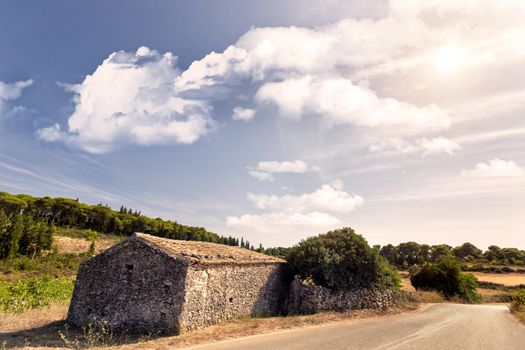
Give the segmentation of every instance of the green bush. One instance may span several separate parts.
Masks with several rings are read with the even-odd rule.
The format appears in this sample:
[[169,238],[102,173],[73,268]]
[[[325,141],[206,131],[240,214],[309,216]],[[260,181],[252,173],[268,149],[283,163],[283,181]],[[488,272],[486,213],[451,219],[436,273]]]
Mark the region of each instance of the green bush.
[[436,264],[426,264],[417,272],[411,275],[411,283],[417,290],[432,291],[437,291],[441,293],[448,299],[455,297],[459,297],[468,302],[477,302],[481,299],[480,295],[476,292],[477,284],[477,278],[473,275],[469,273],[465,273],[461,272],[460,264],[454,258],[444,258]]
[[74,281],[70,278],[64,277],[55,278],[48,276],[34,278],[12,282],[0,281],[0,312],[15,313],[22,312],[29,309],[43,307],[48,305],[53,302],[68,300],[71,298],[74,285]]
[[392,288],[399,288],[400,279],[397,273],[379,253],[377,249],[371,248],[363,237],[357,234],[350,228],[343,228],[303,240],[288,251],[286,258],[294,274],[303,280],[310,280],[320,286],[338,290],[346,290],[360,288],[375,288],[379,289]]
[[514,311],[518,312],[522,312],[525,311],[525,289],[521,289],[513,294],[512,296],[511,307]]

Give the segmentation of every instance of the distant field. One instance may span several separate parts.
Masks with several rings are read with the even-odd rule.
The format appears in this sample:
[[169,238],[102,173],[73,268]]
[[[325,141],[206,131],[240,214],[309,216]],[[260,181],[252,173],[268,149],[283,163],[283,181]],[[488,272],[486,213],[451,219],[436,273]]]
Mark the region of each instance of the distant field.
[[[64,253],[69,253],[78,254],[87,252],[89,250],[90,242],[85,239],[81,238],[71,237],[59,235],[54,236],[54,242],[57,247],[59,252]],[[95,243],[95,253],[97,254],[106,249],[117,243],[118,243],[118,239],[113,236],[105,235],[100,235],[97,239]]]
[[[473,274],[477,277],[480,282],[488,282],[498,284],[505,286],[514,286],[525,285],[525,274],[519,273],[495,273],[473,272],[468,272]],[[414,290],[410,282],[409,273],[406,271],[399,271],[401,278],[402,286],[403,290],[408,290],[406,291]]]
[[484,282],[488,282],[502,285],[507,286],[512,286],[525,285],[525,274],[513,273],[497,274],[493,273],[471,272],[477,277],[479,281]]

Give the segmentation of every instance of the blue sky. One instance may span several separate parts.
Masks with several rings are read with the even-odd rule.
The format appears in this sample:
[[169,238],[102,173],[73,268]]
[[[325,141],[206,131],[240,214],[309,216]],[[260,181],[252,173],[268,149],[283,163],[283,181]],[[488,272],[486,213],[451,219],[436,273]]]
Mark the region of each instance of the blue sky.
[[292,244],[303,238],[341,226],[352,226],[371,242],[380,244],[407,241],[458,244],[468,240],[484,248],[491,244],[524,248],[525,156],[523,152],[525,129],[525,52],[523,48],[525,5],[519,0],[490,1],[450,0],[423,3],[412,0],[370,1],[190,1],[0,1],[0,188],[15,193],[76,197],[86,202],[128,206],[148,214],[208,228],[218,233],[239,235],[267,246]]

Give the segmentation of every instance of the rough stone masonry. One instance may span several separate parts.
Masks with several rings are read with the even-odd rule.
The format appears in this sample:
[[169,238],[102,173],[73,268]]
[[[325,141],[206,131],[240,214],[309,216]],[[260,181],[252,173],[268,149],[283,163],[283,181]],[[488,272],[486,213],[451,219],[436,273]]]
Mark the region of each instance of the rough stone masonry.
[[104,322],[116,328],[131,331],[159,331],[176,334],[242,316],[265,315],[277,315],[283,310],[290,282],[285,261],[245,249],[205,242],[195,242],[171,240],[138,233],[80,265],[67,320],[76,326],[84,326],[92,322]]

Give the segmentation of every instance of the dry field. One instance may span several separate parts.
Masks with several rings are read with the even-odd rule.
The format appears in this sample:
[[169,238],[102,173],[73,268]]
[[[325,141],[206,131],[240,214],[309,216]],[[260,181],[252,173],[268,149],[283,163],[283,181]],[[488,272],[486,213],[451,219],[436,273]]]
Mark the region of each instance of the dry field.
[[[54,238],[54,243],[57,247],[59,252],[64,253],[70,253],[79,254],[87,252],[89,250],[90,242],[85,239],[79,238],[75,238],[66,236],[56,235]],[[97,254],[106,249],[117,243],[116,238],[109,236],[101,235],[96,239],[95,246],[95,253]]]
[[[499,274],[495,273],[473,272],[467,272],[473,274],[477,277],[479,282],[488,282],[498,284],[504,286],[512,286],[525,285],[525,274],[519,273],[503,273]],[[409,275],[408,271],[399,271],[399,275],[401,276],[402,289],[406,291],[415,291],[410,282]]]
[[471,272],[477,277],[479,281],[492,283],[499,284],[505,286],[512,286],[525,285],[525,274],[517,273],[511,273],[499,274],[491,273],[475,272]]
[[171,349],[191,345],[271,332],[300,327],[305,327],[339,321],[350,322],[354,320],[385,317],[403,312],[415,312],[424,308],[423,306],[409,305],[402,308],[394,308],[387,311],[371,310],[361,310],[344,313],[322,313],[314,315],[304,316],[258,318],[246,318],[219,325],[211,326],[207,328],[178,336],[129,338],[115,337],[109,340],[106,336],[99,337],[95,334],[88,335],[84,333],[70,331],[66,337],[67,345],[59,333],[65,333],[65,319],[67,312],[67,305],[63,304],[41,309],[31,310],[21,314],[15,315],[0,314],[0,349],[6,348],[21,349],[48,349],[84,347],[76,341],[83,342],[107,346],[116,338],[118,345],[109,346],[109,349],[123,350],[128,349]]

